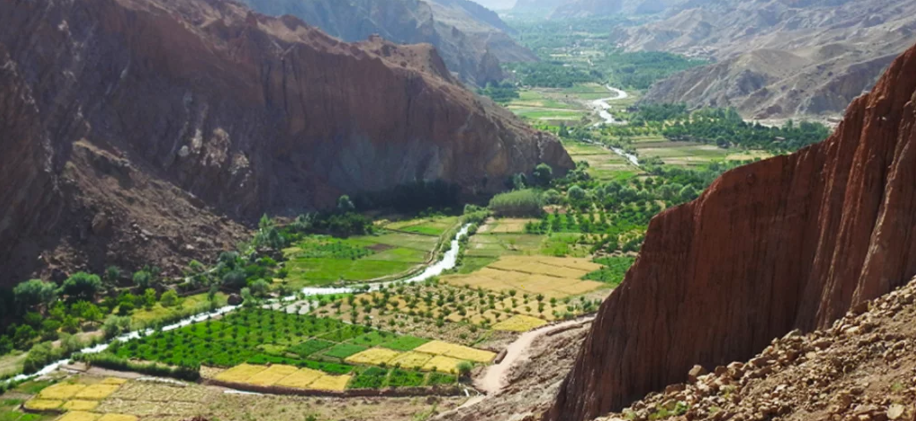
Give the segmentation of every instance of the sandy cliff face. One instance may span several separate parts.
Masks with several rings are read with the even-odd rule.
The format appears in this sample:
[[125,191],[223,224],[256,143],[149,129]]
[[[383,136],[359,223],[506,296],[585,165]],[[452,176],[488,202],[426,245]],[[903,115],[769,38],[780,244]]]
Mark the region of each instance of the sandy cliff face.
[[641,255],[621,286],[606,300],[573,368],[546,418],[552,420],[585,420],[621,408],[648,393],[687,379],[688,370],[695,364],[713,367],[748,358],[765,348],[771,340],[796,328],[807,330],[826,327],[855,305],[889,292],[916,274],[916,73],[916,47],[895,61],[871,93],[854,101],[847,111],[846,119],[830,139],[792,155],[770,159],[725,173],[696,201],[661,214],[651,222]]
[[255,14],[237,3],[212,0],[43,0],[0,2],[0,106],[1,126],[0,198],[10,205],[0,208],[0,267],[11,270],[7,285],[37,267],[73,267],[58,260],[53,250],[67,249],[75,263],[93,255],[94,267],[135,248],[142,263],[193,250],[217,249],[231,245],[240,227],[230,220],[244,220],[264,213],[291,213],[331,205],[339,194],[382,190],[417,180],[441,180],[460,185],[467,195],[499,191],[506,177],[546,162],[561,170],[573,164],[556,139],[532,130],[511,115],[459,86],[431,45],[398,46],[376,39],[359,44],[342,43],[292,17],[274,19]]

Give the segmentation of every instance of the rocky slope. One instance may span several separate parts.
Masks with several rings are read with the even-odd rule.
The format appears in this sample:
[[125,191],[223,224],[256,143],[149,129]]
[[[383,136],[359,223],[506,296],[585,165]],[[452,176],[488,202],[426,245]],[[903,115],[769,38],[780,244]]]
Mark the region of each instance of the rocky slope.
[[660,13],[668,8],[670,4],[676,3],[680,0],[518,0],[512,10],[522,12],[539,12],[548,18],[553,19],[582,18],[594,16],[603,16],[621,13],[625,15],[640,15]]
[[377,34],[388,40],[398,43],[429,43],[434,45],[445,61],[448,68],[467,83],[482,86],[489,82],[502,80],[504,76],[499,66],[500,62],[525,62],[538,60],[532,52],[516,43],[509,35],[513,30],[500,19],[497,14],[470,0],[244,0],[259,12],[274,15],[290,14],[320,28],[331,35],[351,42],[364,40],[371,35]]
[[717,367],[708,375],[702,366],[695,366],[688,375],[689,383],[668,386],[665,392],[652,395],[635,403],[620,413],[611,415],[598,421],[648,420],[666,414],[683,413],[671,420],[760,420],[777,418],[784,420],[844,419],[891,420],[910,421],[916,418],[916,297],[916,282],[857,308],[827,329],[803,335],[795,331],[775,340],[759,354],[745,363],[737,362]]
[[890,61],[916,41],[916,4],[908,0],[881,0],[877,1],[827,0],[799,1],[775,0],[749,2],[737,0],[706,0],[702,1],[679,1],[669,5],[662,20],[644,25],[616,30],[611,38],[624,50],[659,50],[713,59],[717,63],[677,75],[655,86],[644,98],[651,102],[686,102],[693,106],[733,106],[750,118],[788,117],[796,115],[838,115],[857,96],[870,89]]
[[528,128],[511,114],[460,87],[430,45],[398,46],[376,38],[359,44],[342,43],[292,17],[274,19],[253,13],[240,4],[218,0],[44,0],[0,2],[0,172],[0,262],[6,286],[36,271],[72,270],[85,263],[95,270],[114,263],[133,269],[139,264],[163,264],[214,255],[215,250],[231,247],[244,229],[234,221],[250,220],[266,212],[285,215],[332,205],[340,194],[383,190],[419,180],[440,180],[460,186],[465,195],[488,194],[502,189],[507,176],[546,162],[561,171],[574,165],[556,139]]
[[574,366],[546,418],[550,420],[586,420],[623,407],[653,391],[684,381],[691,366],[713,367],[748,358],[765,348],[771,340],[797,328],[806,331],[827,327],[855,306],[889,292],[916,274],[916,146],[916,47],[896,60],[871,93],[854,101],[837,131],[828,140],[788,156],[777,157],[730,171],[717,180],[697,201],[666,211],[652,220],[640,256],[621,286],[605,301]]

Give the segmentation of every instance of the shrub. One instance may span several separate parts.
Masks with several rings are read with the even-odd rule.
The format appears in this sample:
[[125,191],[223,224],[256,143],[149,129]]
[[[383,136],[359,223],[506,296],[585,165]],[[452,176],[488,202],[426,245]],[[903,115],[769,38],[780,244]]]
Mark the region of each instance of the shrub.
[[173,367],[156,363],[138,363],[107,353],[99,353],[97,354],[83,354],[75,355],[73,359],[85,362],[92,365],[115,370],[131,371],[154,376],[169,377],[189,381],[196,381],[200,379],[199,366],[183,365]]
[[489,207],[497,216],[540,216],[542,212],[542,202],[540,194],[533,190],[519,190],[497,195],[490,200]]
[[101,287],[101,279],[96,275],[89,274],[84,272],[77,272],[71,276],[63,283],[62,292],[69,297],[76,299],[84,299],[90,302]]
[[161,304],[165,307],[171,307],[177,305],[179,300],[178,294],[174,290],[169,290],[162,294],[160,298]]
[[48,304],[56,300],[57,296],[56,286],[52,283],[43,281],[39,279],[34,279],[22,283],[16,286],[13,290],[14,300],[21,310],[27,310],[42,304]]

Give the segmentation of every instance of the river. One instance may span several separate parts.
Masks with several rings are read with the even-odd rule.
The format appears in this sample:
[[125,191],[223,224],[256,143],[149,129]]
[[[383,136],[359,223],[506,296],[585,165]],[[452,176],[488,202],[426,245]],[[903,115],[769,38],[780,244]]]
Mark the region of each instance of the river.
[[[412,283],[421,282],[439,275],[456,266],[459,251],[459,238],[468,233],[470,223],[463,226],[451,241],[449,250],[444,254],[441,260],[429,266],[422,272],[409,278],[402,280],[368,284],[370,291],[376,291],[382,287],[398,283]],[[162,331],[169,331],[207,320],[212,317],[222,315],[238,309],[242,306],[225,306],[212,311],[201,313],[163,327]],[[313,287],[303,288],[300,293],[311,297],[329,295],[353,293],[364,290],[366,285],[353,287],[331,287],[323,288]],[[154,329],[147,329],[142,331],[136,331],[123,334],[106,343],[83,349],[79,352],[89,354],[103,352],[114,341],[126,342],[141,337],[141,332],[144,336],[154,333]],[[48,374],[56,370],[68,362],[69,358],[49,364],[37,372],[29,375],[22,374],[1,382],[5,384],[11,381],[21,381]],[[279,303],[296,300],[296,295],[278,299]]]
[[609,84],[604,87],[617,96],[595,100],[591,102],[591,106],[596,110],[603,121],[598,122],[593,125],[593,127],[598,127],[602,125],[609,125],[618,124],[611,113],[609,112],[613,107],[608,103],[611,101],[616,101],[628,98],[630,97],[625,91],[611,87]]

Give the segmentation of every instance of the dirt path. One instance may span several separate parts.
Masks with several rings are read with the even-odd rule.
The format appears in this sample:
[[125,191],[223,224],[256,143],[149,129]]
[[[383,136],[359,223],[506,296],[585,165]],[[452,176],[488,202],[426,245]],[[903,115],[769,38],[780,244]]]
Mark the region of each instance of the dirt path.
[[[515,364],[519,360],[527,356],[527,352],[534,341],[542,336],[555,331],[572,327],[583,325],[592,321],[594,317],[570,321],[530,331],[523,334],[514,342],[507,347],[506,355],[500,363],[488,367],[482,376],[475,381],[475,387],[489,395],[495,394],[502,390],[506,385],[506,376],[509,371]],[[474,399],[464,405],[469,406],[478,403],[481,399]]]

